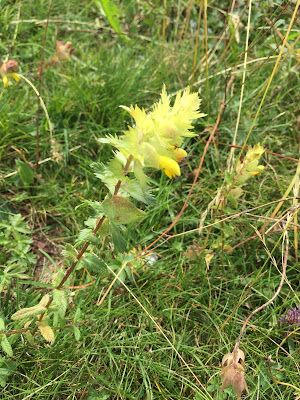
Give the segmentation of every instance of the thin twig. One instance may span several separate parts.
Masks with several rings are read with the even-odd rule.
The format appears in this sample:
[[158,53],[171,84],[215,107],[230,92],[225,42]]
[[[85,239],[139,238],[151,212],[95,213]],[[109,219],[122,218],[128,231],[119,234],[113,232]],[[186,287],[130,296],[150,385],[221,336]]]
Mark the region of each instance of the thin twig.
[[[197,228],[176,234],[169,236],[162,242],[158,245],[153,248],[152,250],[154,250],[167,242],[171,239],[173,239],[177,237],[186,235],[192,233],[197,232],[201,229],[202,230],[209,228],[213,226],[216,226],[225,221],[238,218],[239,217],[248,213],[248,212],[257,210],[268,206],[274,204],[279,203],[283,201],[282,199],[279,199],[256,207],[225,216],[221,219],[201,227],[202,228]],[[288,198],[285,198],[284,201],[294,200],[293,196]],[[245,242],[249,240],[253,239],[258,236],[256,234],[252,237],[247,239]],[[235,248],[236,246],[232,247]]]

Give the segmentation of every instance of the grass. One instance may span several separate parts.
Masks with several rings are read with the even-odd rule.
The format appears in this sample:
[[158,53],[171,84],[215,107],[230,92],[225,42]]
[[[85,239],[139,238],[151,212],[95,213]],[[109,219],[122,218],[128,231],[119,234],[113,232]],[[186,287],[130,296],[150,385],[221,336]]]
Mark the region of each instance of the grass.
[[[188,80],[192,73],[196,31],[193,24],[197,21],[199,8],[193,3],[189,14],[183,3],[167,4],[166,11],[160,2],[119,2],[121,26],[131,40],[123,41],[112,30],[93,2],[68,1],[53,3],[45,46],[45,61],[51,60],[57,40],[71,41],[76,52],[69,62],[44,70],[41,93],[54,127],[55,146],[51,149],[45,116],[41,108],[40,127],[40,161],[58,154],[59,161],[50,160],[40,165],[38,177],[30,187],[24,187],[19,174],[8,176],[15,171],[15,158],[34,163],[36,155],[35,143],[37,98],[31,87],[22,81],[0,91],[0,153],[2,180],[0,207],[23,215],[32,231],[33,249],[39,259],[31,280],[39,280],[41,269],[53,271],[52,258],[60,269],[65,263],[61,254],[66,244],[73,244],[89,215],[87,207],[79,207],[84,200],[102,200],[107,192],[94,175],[90,163],[97,161],[107,162],[112,155],[110,146],[99,145],[96,140],[110,133],[120,134],[131,121],[120,105],[138,104],[147,108],[157,100],[164,82],[170,94],[190,84],[201,93],[203,111],[209,115],[194,127],[198,135],[184,143],[189,155],[183,164],[181,180],[171,181],[159,172],[149,173],[156,203],[147,207],[148,217],[139,225],[124,231],[128,249],[148,246],[169,226],[179,212],[189,191],[212,125],[216,122],[226,85],[233,73],[235,78],[226,98],[226,104],[216,136],[216,143],[210,144],[200,176],[183,215],[170,233],[171,237],[156,249],[158,259],[155,263],[110,291],[101,306],[96,305],[114,277],[93,277],[94,284],[86,289],[74,290],[67,314],[66,327],[56,330],[56,342],[49,346],[38,334],[34,347],[18,336],[10,337],[15,355],[11,359],[15,370],[0,393],[2,399],[224,399],[235,398],[232,388],[220,393],[220,375],[222,355],[232,351],[243,322],[251,312],[272,297],[280,282],[280,274],[270,261],[261,241],[257,238],[244,243],[230,253],[213,247],[221,235],[231,247],[253,236],[276,206],[267,203],[281,199],[296,172],[297,162],[265,154],[263,174],[250,180],[236,210],[226,208],[224,214],[243,211],[261,205],[265,207],[211,228],[206,248],[216,253],[208,268],[203,255],[193,258],[186,257],[190,246],[202,247],[208,231],[194,232],[223,181],[235,128],[240,99],[248,10],[247,3],[237,2],[233,12],[241,17],[240,44],[236,40],[232,28],[228,28],[228,2],[207,2],[207,53],[205,49],[203,14],[201,21],[196,73],[193,80]],[[299,300],[299,271],[293,231],[289,231],[290,250],[286,283],[274,303],[253,317],[240,344],[246,354],[246,379],[249,389],[248,399],[295,399],[295,389],[272,381],[264,357],[273,356],[272,372],[277,380],[299,387],[299,345],[298,332],[288,338],[278,319]],[[276,31],[285,36],[296,3],[278,5],[265,1],[252,4],[247,71],[237,143],[243,146],[283,42]],[[293,49],[286,47],[247,144],[260,143],[269,151],[295,158],[299,158],[299,58]],[[0,16],[1,36],[0,51],[19,61],[21,71],[36,87],[45,22],[49,4],[34,1],[19,4],[6,3]],[[1,299],[1,309],[9,329],[14,327],[10,317],[18,308],[35,305],[48,290],[17,283]],[[281,269],[281,232],[266,234],[266,244]],[[80,269],[73,277],[74,286],[90,283],[90,276]],[[76,341],[74,334],[74,312],[79,307],[81,311],[79,326],[81,337]],[[106,242],[100,252],[108,263],[117,256]],[[296,19],[289,38],[290,47],[296,43],[299,23]],[[214,210],[209,210],[204,225],[212,224]],[[293,205],[290,200],[282,206],[281,212]],[[164,18],[166,22],[165,37],[162,29]]]

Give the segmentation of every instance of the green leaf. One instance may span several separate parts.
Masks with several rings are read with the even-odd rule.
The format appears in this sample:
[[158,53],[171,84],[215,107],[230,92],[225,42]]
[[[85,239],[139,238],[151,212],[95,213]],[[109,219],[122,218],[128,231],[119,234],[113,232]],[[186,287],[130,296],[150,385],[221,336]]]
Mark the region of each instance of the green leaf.
[[75,249],[72,245],[68,244],[66,244],[65,248],[66,249],[62,251],[64,257],[71,260],[71,262],[73,262],[77,260],[77,253]]
[[30,331],[26,331],[24,334],[28,342],[31,346],[34,346],[34,338]]
[[10,357],[14,356],[13,355],[13,351],[11,345],[8,340],[6,336],[7,335],[3,335],[1,341],[1,345],[4,352]]
[[238,204],[237,200],[241,197],[243,193],[243,189],[240,187],[235,187],[237,188],[233,188],[228,194],[228,199],[232,204],[235,208],[238,208]]
[[24,308],[19,310],[11,316],[12,321],[13,320],[16,320],[25,319],[36,315],[45,313],[47,310],[44,306],[39,304],[40,305],[32,306],[34,307]]
[[103,238],[109,235],[110,234],[110,230],[109,223],[108,219],[106,218],[103,222],[100,228],[97,233],[98,236]]
[[103,260],[96,256],[96,255],[89,253],[82,259],[82,263],[85,268],[90,272],[95,272],[101,275],[106,275],[107,271],[107,268]]
[[117,195],[109,199],[104,200],[102,204],[104,214],[109,218],[112,223],[119,225],[128,224],[134,222],[143,218],[145,213],[137,208],[127,199],[121,196]]
[[88,396],[87,400],[108,400],[110,398],[110,394],[104,389],[96,391],[95,390],[91,388],[89,392],[89,398]]
[[65,291],[64,290],[60,290],[54,289],[53,292],[53,297],[54,301],[58,306],[59,307],[58,312],[61,318],[64,318],[67,307],[67,296]]
[[123,190],[129,194],[130,194],[130,196],[139,201],[141,201],[147,204],[151,203],[153,202],[153,198],[151,195],[150,190],[146,187],[143,188],[137,180],[130,180],[121,186],[122,190]]
[[20,160],[16,159],[15,161],[17,168],[19,174],[22,181],[25,186],[28,186],[33,183],[34,179],[33,170],[28,164]]
[[0,331],[4,331],[5,329],[5,322],[3,318],[1,316],[0,319]]
[[118,15],[120,15],[120,12],[116,5],[110,0],[95,0],[95,3],[97,7],[101,10],[101,5],[104,12],[110,24],[115,32],[119,34],[121,38],[125,39],[125,37],[121,32]]
[[[123,173],[124,166],[121,161],[117,158],[118,156],[116,153],[115,158],[109,161],[108,166],[101,163],[93,163],[92,166],[93,167],[95,176],[102,180],[102,182],[106,185],[112,195],[114,193],[115,187],[118,181],[125,182],[129,181],[129,178],[125,176],[124,171]],[[125,161],[126,163],[126,158]]]
[[76,325],[72,328],[74,328],[74,335],[76,340],[79,341],[81,336],[81,334],[79,329]]
[[134,173],[136,177],[142,188],[146,188],[148,184],[149,180],[149,179],[145,173],[143,171],[143,167],[141,163],[137,160],[135,160],[134,165]]
[[45,307],[48,303],[50,299],[50,296],[47,294],[43,296],[39,303],[39,305]]
[[78,307],[76,310],[74,317],[74,323],[75,323],[79,322],[82,312],[81,314],[81,309]]
[[112,236],[113,242],[116,248],[122,253],[125,251],[126,247],[126,242],[123,236],[121,235],[120,230],[119,228],[112,223],[110,223],[110,229]]
[[101,203],[97,201],[86,201],[85,203],[91,208],[93,216],[96,216],[96,218],[101,218],[102,216],[103,211],[102,207],[102,203]]
[[[14,215],[9,215],[9,221],[14,230],[20,232],[20,233],[29,234],[31,233],[31,229],[30,231],[26,226],[24,219],[21,214],[16,214]],[[30,243],[32,242],[30,239]]]
[[87,228],[85,228],[80,231],[76,244],[89,241],[92,245],[96,246],[99,245],[99,238],[93,234],[93,229]]
[[224,179],[225,181],[228,185],[232,184],[233,180],[233,175],[227,171],[225,171]]

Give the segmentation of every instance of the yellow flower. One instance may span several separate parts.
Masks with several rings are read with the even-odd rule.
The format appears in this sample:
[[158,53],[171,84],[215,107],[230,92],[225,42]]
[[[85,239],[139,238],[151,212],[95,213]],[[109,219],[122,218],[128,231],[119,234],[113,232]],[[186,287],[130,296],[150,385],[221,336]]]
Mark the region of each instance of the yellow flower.
[[7,76],[5,76],[4,75],[3,80],[4,87],[7,87],[11,84],[9,84]]
[[8,61],[3,63],[0,68],[0,74],[2,78],[4,86],[5,87],[11,86],[8,78],[11,78],[15,80],[15,81],[19,81],[20,79],[20,77],[18,73],[17,74],[18,66],[18,62],[15,60],[10,60]]
[[263,170],[265,166],[259,165],[259,160],[261,156],[265,151],[263,147],[258,143],[252,148],[250,145],[243,161],[238,160],[236,168],[237,173],[239,174],[236,180],[236,184],[240,185],[244,183],[251,177],[256,175],[260,175]]
[[177,162],[171,158],[170,157],[162,156],[158,156],[159,162],[159,168],[162,169],[163,169],[167,176],[171,179],[174,177],[179,176],[181,175],[180,168]]
[[187,156],[187,152],[181,148],[174,148],[174,155],[177,161],[180,161]]
[[17,82],[20,80],[20,76],[16,73],[8,73],[7,75],[3,77],[3,81],[4,87],[6,87],[10,86],[10,84],[8,78],[12,78]]

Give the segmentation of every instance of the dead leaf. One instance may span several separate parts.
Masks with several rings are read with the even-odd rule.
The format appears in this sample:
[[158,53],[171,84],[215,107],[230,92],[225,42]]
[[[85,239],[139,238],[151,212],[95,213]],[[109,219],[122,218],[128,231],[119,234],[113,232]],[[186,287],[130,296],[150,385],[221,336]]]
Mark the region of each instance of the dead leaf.
[[72,43],[69,41],[65,43],[67,44],[63,44],[63,41],[57,41],[56,46],[56,52],[54,56],[53,56],[51,60],[51,64],[60,64],[60,62],[68,60],[71,55],[75,52],[74,48],[72,47]]

